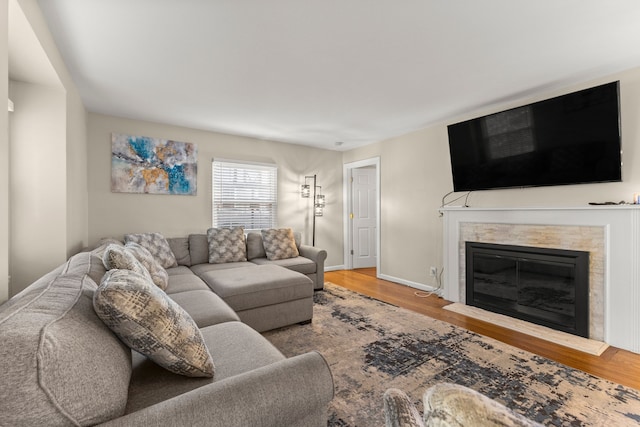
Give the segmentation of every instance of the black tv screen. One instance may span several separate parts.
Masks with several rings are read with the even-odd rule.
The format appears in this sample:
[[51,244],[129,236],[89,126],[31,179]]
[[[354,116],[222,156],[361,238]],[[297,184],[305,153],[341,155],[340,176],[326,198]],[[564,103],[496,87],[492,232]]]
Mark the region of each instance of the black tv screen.
[[621,145],[619,111],[619,82],[610,83],[448,126],[449,143],[454,191],[465,191],[519,187],[542,186],[621,181]]

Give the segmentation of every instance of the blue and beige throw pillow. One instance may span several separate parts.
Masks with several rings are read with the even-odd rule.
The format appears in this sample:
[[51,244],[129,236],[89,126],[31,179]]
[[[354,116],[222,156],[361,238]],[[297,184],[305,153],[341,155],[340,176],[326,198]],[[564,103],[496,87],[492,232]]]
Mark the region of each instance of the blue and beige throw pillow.
[[135,242],[129,242],[125,245],[125,249],[131,252],[135,257],[147,270],[153,282],[162,290],[166,290],[168,286],[168,273],[159,263],[147,249]]
[[296,245],[293,230],[290,228],[284,228],[280,229],[265,229],[261,230],[263,244],[268,260],[276,260],[292,258],[299,256],[299,252]]
[[96,313],[109,328],[126,344],[133,349],[145,355],[159,365],[174,373],[191,377],[214,377],[214,365],[210,354],[200,331],[189,314],[144,276],[129,270],[117,270],[109,270],[103,278],[99,287],[94,293],[93,303]]
[[207,236],[209,247],[209,263],[218,264],[218,263],[239,262],[247,261],[246,246],[243,226],[233,228],[211,228],[207,230]]
[[139,244],[148,250],[163,268],[168,268],[175,267],[178,265],[175,257],[166,238],[161,233],[144,233],[140,234],[128,234],[124,236],[125,243],[134,242]]

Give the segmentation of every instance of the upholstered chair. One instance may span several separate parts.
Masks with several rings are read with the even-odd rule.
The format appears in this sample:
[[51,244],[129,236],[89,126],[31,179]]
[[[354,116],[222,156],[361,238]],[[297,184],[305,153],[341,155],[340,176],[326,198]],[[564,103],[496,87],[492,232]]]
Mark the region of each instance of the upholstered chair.
[[426,390],[423,396],[424,413],[422,417],[417,409],[409,398],[403,391],[391,388],[384,393],[384,408],[386,427],[509,427],[541,427],[542,425],[528,419],[497,402],[471,389],[460,385],[448,383],[440,383]]

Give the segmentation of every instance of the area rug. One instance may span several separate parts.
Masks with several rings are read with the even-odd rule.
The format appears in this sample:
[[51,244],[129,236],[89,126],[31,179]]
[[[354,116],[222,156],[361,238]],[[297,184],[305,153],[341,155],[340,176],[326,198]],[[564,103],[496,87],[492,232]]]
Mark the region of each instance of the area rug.
[[320,351],[328,361],[334,377],[335,396],[329,407],[329,426],[384,426],[382,395],[387,388],[394,387],[405,391],[422,411],[421,395],[430,386],[440,382],[450,382],[464,385],[495,399],[527,417],[546,425],[561,426],[624,426],[640,424],[640,392],[602,379],[450,324],[358,294],[327,282],[324,291],[315,293],[314,316],[311,325],[296,325],[263,334],[288,357],[314,350]]

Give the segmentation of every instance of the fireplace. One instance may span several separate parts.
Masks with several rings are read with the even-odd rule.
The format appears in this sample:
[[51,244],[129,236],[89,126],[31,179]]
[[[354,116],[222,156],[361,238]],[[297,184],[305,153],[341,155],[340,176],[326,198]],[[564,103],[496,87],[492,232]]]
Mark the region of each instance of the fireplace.
[[589,252],[581,251],[474,242],[466,242],[466,304],[524,320],[583,337],[589,337]]

